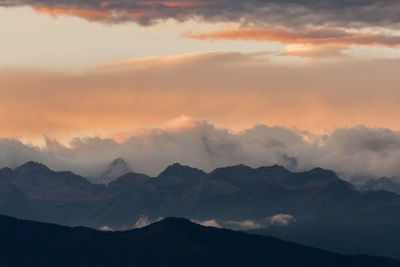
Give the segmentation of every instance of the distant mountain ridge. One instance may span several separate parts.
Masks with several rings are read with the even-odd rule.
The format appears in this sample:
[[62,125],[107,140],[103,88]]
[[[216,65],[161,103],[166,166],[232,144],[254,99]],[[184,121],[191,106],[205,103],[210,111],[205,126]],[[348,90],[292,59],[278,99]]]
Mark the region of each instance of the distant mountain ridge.
[[[290,214],[297,217],[322,216],[347,216],[367,214],[371,212],[384,212],[389,209],[400,208],[400,196],[391,193],[367,192],[359,192],[349,183],[338,178],[334,172],[318,168],[309,171],[296,173],[277,165],[255,169],[242,165],[219,168],[209,173],[176,163],[168,167],[156,178],[132,172],[125,174],[106,185],[91,183],[84,178],[69,172],[54,172],[44,165],[33,162],[29,162],[13,170],[7,168],[0,170],[0,212],[7,214],[30,219],[75,225],[85,225],[92,226],[109,225],[116,228],[131,224],[142,215],[153,217],[166,217],[171,215],[199,219],[219,219],[224,220],[261,219],[279,213]],[[18,203],[25,207],[10,209],[11,201],[15,207]],[[390,218],[392,220],[400,220],[400,214]],[[75,212],[87,214],[84,216],[76,216]],[[61,211],[63,220],[57,217]]]
[[382,190],[395,193],[400,194],[400,183],[392,179],[386,177],[382,177],[378,179],[371,179],[365,182],[365,183],[358,187],[359,190],[364,191],[375,191]]
[[[0,213],[15,217],[74,226],[80,225],[98,228],[105,226],[118,230],[131,229],[140,218],[147,217],[150,221],[162,217],[186,217],[200,222],[214,220],[225,227],[264,227],[270,218],[279,214],[292,216],[299,223],[306,221],[317,223],[323,221],[333,222],[347,220],[355,224],[374,225],[383,226],[388,223],[400,226],[400,196],[391,192],[377,191],[359,192],[349,183],[341,179],[332,171],[317,168],[304,172],[292,172],[281,166],[274,166],[255,168],[241,165],[219,168],[209,173],[177,163],[167,167],[157,178],[132,172],[126,174],[107,184],[92,184],[84,178],[71,172],[55,172],[40,163],[29,162],[13,170],[6,168],[0,170]],[[391,236],[390,243],[398,244],[392,240],[400,240],[400,234]],[[383,254],[387,256],[398,257],[398,254]],[[373,250],[376,255],[381,255],[382,251]],[[342,234],[347,235],[347,230],[343,227]],[[377,243],[388,241],[376,239]]]
[[367,256],[347,256],[284,241],[272,237],[252,235],[234,231],[201,226],[185,219],[175,218],[167,218],[143,228],[124,232],[103,232],[81,227],[72,228],[49,224],[20,220],[0,215],[0,242],[2,246],[0,253],[0,265],[7,267],[42,266],[96,266],[100,267],[107,266],[224,266],[234,267],[239,266],[257,266],[280,267],[292,266],[305,267],[322,266],[359,267],[395,267],[400,266],[400,261],[386,258]]

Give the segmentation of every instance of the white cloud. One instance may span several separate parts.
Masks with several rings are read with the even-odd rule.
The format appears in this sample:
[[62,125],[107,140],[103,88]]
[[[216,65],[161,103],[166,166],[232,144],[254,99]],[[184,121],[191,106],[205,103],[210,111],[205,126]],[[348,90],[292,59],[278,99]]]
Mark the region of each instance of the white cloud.
[[142,228],[151,224],[158,221],[162,220],[164,218],[150,219],[149,217],[145,216],[141,216],[135,223],[134,226],[135,230],[137,228]]
[[245,220],[241,221],[226,221],[221,224],[225,225],[236,230],[250,230],[264,228],[270,226],[285,226],[293,223],[297,220],[292,216],[288,214],[277,214],[270,217],[269,217],[262,221]]
[[201,221],[195,220],[191,220],[195,223],[205,226],[209,226],[218,228],[222,228],[222,227],[216,220],[212,219],[211,220]]
[[258,229],[263,228],[263,225],[251,220],[246,220],[242,221],[228,221],[224,223],[226,224],[234,229],[239,230],[245,230]]
[[296,221],[295,217],[292,216],[287,214],[277,214],[273,216],[272,216],[267,219],[267,221],[269,225],[278,226],[283,226],[288,225]]
[[99,230],[104,231],[113,231],[113,229],[108,226],[104,226],[99,229]]

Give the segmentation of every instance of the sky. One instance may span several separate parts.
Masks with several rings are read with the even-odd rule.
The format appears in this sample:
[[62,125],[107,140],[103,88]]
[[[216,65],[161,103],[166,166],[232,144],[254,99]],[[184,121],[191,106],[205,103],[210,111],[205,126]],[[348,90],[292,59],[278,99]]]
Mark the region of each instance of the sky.
[[[326,0],[296,1],[292,0],[246,1],[233,0],[165,1],[125,0],[106,1],[94,0],[0,0],[0,148],[0,165],[14,167],[25,160],[36,159],[59,169],[71,168],[87,176],[114,157],[124,156],[138,171],[154,174],[173,161],[179,161],[209,170],[219,166],[246,162],[253,166],[279,164],[298,170],[318,165],[352,175],[397,176],[399,162],[392,158],[400,152],[398,144],[400,108],[398,104],[400,77],[400,3],[392,0]],[[259,129],[278,129],[294,136],[295,144],[277,135]],[[213,149],[207,148],[209,137],[218,144]],[[270,147],[271,140],[284,145]],[[360,143],[354,150],[349,140]],[[163,147],[159,156],[156,145]],[[172,145],[166,135],[175,140]],[[321,153],[329,154],[322,159]]]

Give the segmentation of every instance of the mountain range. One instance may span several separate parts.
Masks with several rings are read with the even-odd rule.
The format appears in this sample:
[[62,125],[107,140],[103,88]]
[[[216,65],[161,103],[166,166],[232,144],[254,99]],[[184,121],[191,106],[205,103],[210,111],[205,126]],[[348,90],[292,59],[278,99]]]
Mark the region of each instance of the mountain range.
[[2,246],[0,253],[0,264],[5,267],[42,266],[173,266],[265,266],[273,267],[300,266],[312,267],[317,266],[366,267],[370,266],[391,267],[400,266],[400,261],[387,258],[368,256],[347,256],[296,244],[267,236],[253,235],[235,231],[202,226],[185,219],[175,218],[167,218],[143,228],[122,232],[104,232],[82,227],[71,228],[57,225],[20,220],[0,215],[0,242]]
[[[156,177],[130,172],[106,184],[93,184],[83,177],[70,172],[56,172],[39,163],[28,162],[14,169],[4,168],[0,170],[0,214],[21,218],[72,226],[105,227],[120,230],[133,228],[138,220],[145,218],[151,221],[164,217],[185,217],[200,222],[212,222],[216,225],[246,230],[253,228],[263,228],[272,229],[271,224],[279,216],[292,219],[279,224],[280,230],[266,232],[289,240],[307,244],[313,244],[325,248],[323,243],[305,239],[299,239],[298,236],[307,231],[307,225],[326,225],[337,224],[338,235],[327,237],[326,243],[339,244],[328,248],[341,253],[367,253],[400,258],[400,233],[394,231],[392,235],[380,235],[376,233],[400,226],[400,196],[392,192],[380,191],[359,192],[353,185],[341,179],[332,171],[317,168],[304,172],[292,172],[280,166],[253,168],[243,165],[220,168],[208,173],[201,170],[176,163],[168,167]],[[354,236],[351,225],[362,225],[369,231],[360,232],[360,236]],[[348,243],[350,237],[355,238],[354,247],[341,250],[340,244]],[[293,235],[281,235],[284,228],[293,229]],[[365,247],[363,241],[370,236],[371,244]],[[380,244],[384,244],[390,248],[383,250]],[[335,241],[337,236],[343,236],[343,240]]]
[[382,190],[395,193],[400,194],[400,184],[397,180],[385,177],[382,177],[378,179],[372,179],[368,180],[363,184],[359,185],[357,188],[362,191],[377,191]]

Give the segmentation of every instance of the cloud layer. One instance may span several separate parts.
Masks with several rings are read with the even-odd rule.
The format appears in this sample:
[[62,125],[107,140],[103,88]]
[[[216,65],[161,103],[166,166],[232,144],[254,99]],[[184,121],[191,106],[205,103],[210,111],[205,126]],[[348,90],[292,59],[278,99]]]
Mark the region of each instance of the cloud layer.
[[379,46],[397,48],[400,44],[400,6],[396,0],[350,0],[346,1],[326,0],[297,1],[293,0],[270,0],[266,1],[254,0],[247,1],[231,0],[202,0],[198,1],[184,0],[171,1],[161,0],[114,0],[110,1],[98,0],[71,1],[65,0],[0,0],[0,7],[17,7],[28,6],[39,13],[44,13],[54,17],[61,16],[68,16],[79,17],[89,21],[93,21],[111,24],[127,22],[134,22],[143,26],[152,25],[162,21],[173,20],[180,22],[192,20],[213,23],[223,23],[229,25],[235,25],[235,28],[227,29],[205,33],[186,33],[184,36],[201,40],[208,39],[250,40],[303,44],[348,46],[353,45]]
[[184,36],[191,38],[203,40],[208,39],[250,40],[259,41],[274,41],[289,44],[301,44],[324,45],[347,46],[352,45],[382,46],[395,48],[400,46],[400,35],[390,35],[367,33],[350,32],[342,29],[334,28],[325,28],[309,29],[298,31],[286,28],[273,28],[251,27],[249,28],[234,28],[205,33],[201,33],[195,34],[191,32],[185,34]]
[[274,63],[276,57],[287,59],[286,57],[266,52],[252,54],[230,53],[208,53],[138,59],[113,64],[85,73],[77,74],[42,71],[0,70],[0,100],[0,137],[15,137],[25,140],[37,139],[45,135],[64,141],[75,135],[97,135],[105,137],[112,135],[116,140],[124,140],[129,133],[123,130],[140,126],[158,126],[171,119],[184,115],[194,118],[206,119],[225,128],[240,130],[261,123],[271,125],[283,125],[313,132],[320,132],[345,126],[362,125],[400,129],[398,101],[400,94],[397,86],[400,82],[398,71],[399,60],[360,60],[344,58],[335,62],[314,62],[289,65]]
[[400,20],[399,12],[400,7],[397,1],[389,0],[351,0],[347,1],[325,0],[300,1],[290,0],[272,0],[266,1],[252,0],[248,1],[230,0],[202,0],[198,1],[186,0],[169,1],[163,0],[117,0],[113,1],[95,0],[70,1],[66,0],[38,0],[34,1],[24,0],[1,0],[0,5],[5,7],[18,6],[30,6],[39,12],[44,12],[53,15],[69,15],[81,17],[89,20],[109,22],[113,23],[127,21],[134,21],[145,25],[161,20],[170,18],[180,20],[196,17],[209,21],[229,21],[258,24],[275,24],[299,27],[310,25],[328,25],[357,27],[362,26],[373,26],[398,27]]
[[[15,167],[29,160],[42,162],[57,170],[70,170],[88,176],[99,174],[104,167],[116,157],[123,157],[132,167],[137,172],[141,172],[156,176],[168,165],[177,162],[210,171],[217,167],[240,164],[244,164],[255,167],[280,164],[294,171],[308,170],[315,167],[321,167],[334,170],[345,177],[356,175],[381,176],[400,176],[400,133],[382,128],[367,128],[362,126],[350,128],[340,128],[327,135],[316,135],[281,127],[269,127],[262,124],[238,133],[232,132],[227,129],[218,128],[205,121],[197,121],[186,118],[181,118],[179,123],[172,124],[167,127],[150,129],[131,135],[126,141],[119,143],[112,139],[104,139],[96,137],[88,138],[77,138],[72,140],[70,147],[63,146],[55,140],[47,140],[47,147],[40,149],[24,144],[14,139],[0,139],[0,166],[6,166]],[[288,218],[277,218],[277,222]]]
[[[168,165],[179,162],[209,171],[217,167],[243,163],[255,167],[264,165],[281,164],[293,170],[304,170],[318,166],[351,175],[398,176],[400,172],[400,151],[399,124],[400,109],[398,105],[400,77],[398,73],[399,60],[358,60],[346,57],[334,62],[320,62],[289,65],[274,63],[272,53],[265,52],[251,54],[229,53],[208,53],[159,58],[136,59],[107,65],[87,73],[76,74],[45,71],[30,71],[0,70],[0,98],[2,102],[0,108],[0,166],[14,167],[30,160],[42,162],[57,170],[71,170],[84,175],[96,175],[116,157],[124,157],[135,171],[156,175]],[[45,134],[45,143],[41,149],[20,142],[43,137]],[[73,135],[78,136],[65,145]],[[265,125],[282,125],[273,128]],[[170,118],[179,118],[166,123]]]

